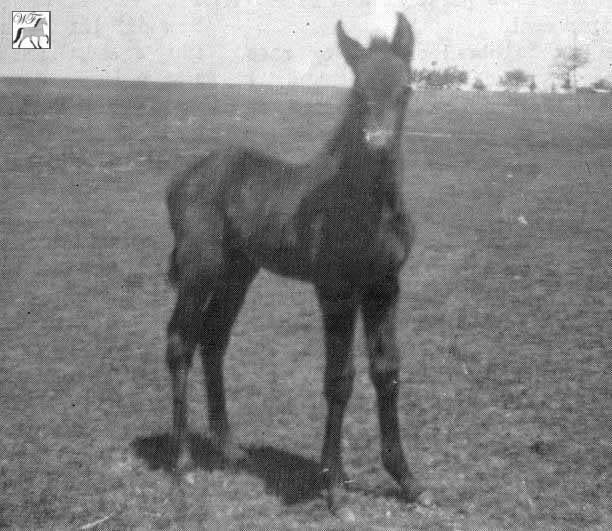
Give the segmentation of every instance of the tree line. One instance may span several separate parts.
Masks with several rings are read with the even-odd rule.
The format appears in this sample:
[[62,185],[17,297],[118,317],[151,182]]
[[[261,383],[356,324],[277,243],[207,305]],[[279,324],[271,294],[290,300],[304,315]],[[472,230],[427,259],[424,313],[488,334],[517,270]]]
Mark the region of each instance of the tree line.
[[[559,88],[565,90],[590,90],[612,92],[612,81],[602,78],[591,84],[589,88],[577,87],[576,72],[589,63],[589,53],[587,49],[575,46],[558,49],[553,59],[551,72],[554,78],[559,84]],[[414,82],[419,85],[434,89],[454,89],[466,84],[469,78],[467,71],[454,66],[439,69],[434,62],[431,68],[425,68],[417,69],[413,72]],[[508,91],[517,91],[527,88],[533,93],[538,87],[534,76],[519,67],[504,72],[498,81],[499,85]],[[479,91],[486,91],[487,87],[481,78],[476,78],[472,84],[472,89]],[[557,87],[553,82],[550,90],[555,91]]]

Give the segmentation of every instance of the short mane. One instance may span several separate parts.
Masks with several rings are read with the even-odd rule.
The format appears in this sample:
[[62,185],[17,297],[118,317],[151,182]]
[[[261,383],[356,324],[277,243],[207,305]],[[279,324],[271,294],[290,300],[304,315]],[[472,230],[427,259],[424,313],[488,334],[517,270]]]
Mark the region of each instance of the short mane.
[[383,36],[375,35],[371,39],[369,47],[369,51],[380,52],[390,51],[391,46],[387,38]]

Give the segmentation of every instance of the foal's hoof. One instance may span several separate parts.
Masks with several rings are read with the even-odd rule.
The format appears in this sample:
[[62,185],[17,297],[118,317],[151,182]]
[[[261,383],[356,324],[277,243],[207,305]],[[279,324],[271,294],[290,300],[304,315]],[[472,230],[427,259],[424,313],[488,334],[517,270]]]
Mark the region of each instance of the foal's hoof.
[[354,523],[356,519],[355,513],[345,504],[345,500],[339,500],[336,492],[328,492],[327,499],[328,504],[328,508],[332,514],[340,520],[345,523]]
[[419,505],[428,508],[434,507],[435,503],[434,497],[432,492],[426,489],[417,496],[414,502]]
[[356,522],[356,516],[354,512],[349,508],[345,506],[341,506],[343,507],[338,508],[336,512],[336,516],[344,523],[351,524]]
[[433,507],[435,504],[433,493],[429,489],[425,489],[418,486],[414,486],[409,489],[403,489],[402,494],[408,503],[414,503],[423,507]]
[[412,484],[403,486],[402,491],[402,495],[407,502],[417,504],[424,507],[431,507],[435,505],[434,497],[431,491],[425,488],[417,482]]
[[181,453],[171,466],[171,472],[175,482],[180,483],[184,481],[191,484],[195,481],[193,479],[194,477],[193,472],[195,468],[195,464],[190,454],[186,451]]

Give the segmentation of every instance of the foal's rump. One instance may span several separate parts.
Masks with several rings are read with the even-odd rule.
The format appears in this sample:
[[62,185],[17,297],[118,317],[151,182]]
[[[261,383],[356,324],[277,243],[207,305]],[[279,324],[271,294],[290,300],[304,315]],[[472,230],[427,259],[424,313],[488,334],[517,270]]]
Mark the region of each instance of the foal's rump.
[[218,151],[209,154],[196,162],[186,170],[175,175],[171,180],[165,192],[171,227],[174,235],[174,247],[169,259],[168,278],[173,286],[179,283],[192,285],[201,281],[203,277],[213,277],[220,273],[224,264],[223,242],[224,236],[224,217],[219,198],[221,187],[221,178],[223,174],[224,152]]

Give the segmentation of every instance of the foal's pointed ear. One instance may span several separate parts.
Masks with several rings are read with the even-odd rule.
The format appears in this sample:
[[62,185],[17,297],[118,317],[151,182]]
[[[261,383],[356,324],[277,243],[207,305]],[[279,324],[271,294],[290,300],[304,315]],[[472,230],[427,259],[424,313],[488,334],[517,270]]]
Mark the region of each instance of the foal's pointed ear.
[[397,24],[394,36],[391,45],[393,52],[404,60],[409,65],[413,57],[414,45],[414,34],[411,25],[402,13],[397,13]]
[[341,21],[338,21],[336,27],[339,45],[341,51],[345,59],[351,68],[355,69],[356,66],[363,54],[365,49],[359,42],[347,35],[344,31]]

